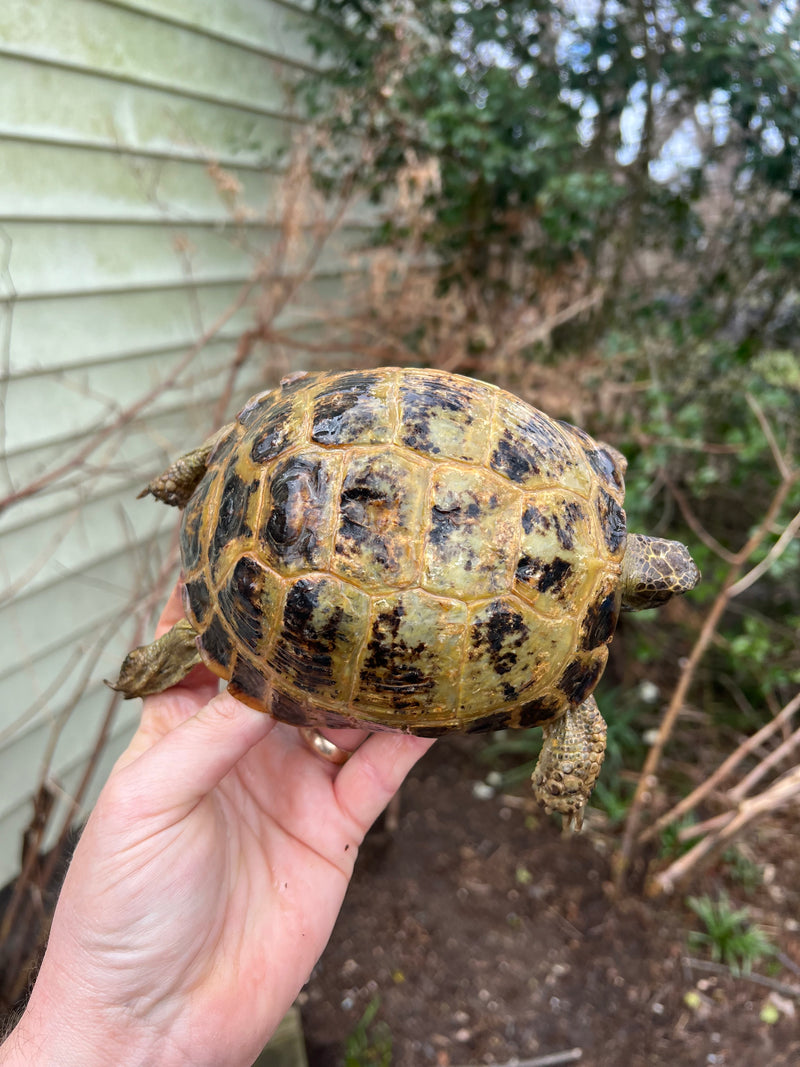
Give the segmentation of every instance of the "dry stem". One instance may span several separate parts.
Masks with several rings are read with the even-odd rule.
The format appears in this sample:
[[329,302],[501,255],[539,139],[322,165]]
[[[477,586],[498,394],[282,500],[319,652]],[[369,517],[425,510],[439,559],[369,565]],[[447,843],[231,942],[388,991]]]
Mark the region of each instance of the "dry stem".
[[754,821],[765,814],[775,812],[800,797],[800,765],[756,796],[742,801],[735,810],[728,813],[716,830],[707,834],[691,849],[672,863],[667,869],[654,875],[648,885],[648,892],[652,895],[671,892],[695,873],[701,864],[705,864],[722,851]]
[[721,785],[737,766],[785,723],[789,721],[800,706],[800,692],[771,720],[755,734],[748,738],[706,779],[694,790],[658,819],[640,835],[639,842],[644,843],[652,839],[668,826],[678,821]]
[[[796,483],[798,474],[779,452],[773,432],[755,399],[748,395],[748,403],[756,415],[781,476],[781,480],[762,519],[740,550],[728,558],[730,566],[722,586],[713,602],[689,656],[682,669],[676,686],[659,727],[656,738],[647,755],[627,818],[621,846],[615,861],[615,885],[620,890],[626,876],[636,844],[642,844],[657,832],[654,827],[639,833],[645,807],[651,798],[658,779],[658,771],[665,747],[671,736],[698,667],[715,635],[721,619],[731,600],[758,579],[767,569],[758,564],[742,577],[742,572],[748,560],[772,530],[790,492]],[[745,821],[733,820],[714,839],[708,838],[681,859],[681,873],[691,869],[720,839],[729,840],[734,823],[737,832],[766,809],[755,797],[749,804]],[[675,807],[656,824],[661,831],[690,809],[685,803]],[[792,538],[782,535],[766,558],[771,566],[787,546]],[[655,881],[656,890],[666,888],[668,881]],[[787,526],[784,533],[800,521],[796,515]],[[723,764],[725,775],[738,759],[734,763],[730,760]],[[721,767],[713,778],[716,782],[723,776]],[[777,804],[783,794],[774,793],[773,798]],[[706,792],[713,787],[707,784]]]

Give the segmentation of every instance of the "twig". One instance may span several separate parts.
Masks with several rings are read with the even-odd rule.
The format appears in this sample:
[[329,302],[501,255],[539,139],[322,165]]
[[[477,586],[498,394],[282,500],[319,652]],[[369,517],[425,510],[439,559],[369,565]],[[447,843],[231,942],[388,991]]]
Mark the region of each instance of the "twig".
[[800,999],[800,987],[778,981],[767,976],[751,972],[735,973],[727,966],[716,962],[702,960],[690,957],[682,957],[682,963],[687,967],[693,969],[743,980],[747,980],[771,989],[785,996],[796,999]]
[[4,746],[11,737],[20,730],[28,722],[35,717],[64,686],[67,680],[84,655],[84,651],[79,644],[71,653],[64,666],[56,675],[45,690],[38,696],[0,731],[0,746]]
[[[222,420],[236,384],[237,376],[258,340],[267,340],[271,325],[312,275],[331,233],[340,226],[351,203],[356,175],[355,171],[341,184],[337,203],[319,214],[309,239],[300,240],[297,256],[292,249],[302,228],[301,212],[310,199],[306,183],[294,181],[288,185],[279,241],[270,258],[258,259],[233,301],[208,329],[204,329],[197,304],[196,340],[155,386],[128,406],[112,412],[85,430],[85,435],[72,454],[0,500],[0,511],[38,494],[61,488],[84,475],[91,456],[98,454],[167,391],[178,386],[189,389],[193,372],[189,369],[198,354],[250,300],[255,286],[272,283],[255,327],[240,334],[235,358],[224,369],[225,375],[215,413],[214,426]],[[110,695],[77,787],[67,801],[66,809],[53,816],[40,802],[49,795],[51,763],[60,732],[88,684],[96,664],[96,652],[124,619],[137,609],[140,620],[163,590],[163,585],[177,562],[177,528],[171,550],[167,553],[145,599],[128,606],[104,632],[89,655],[72,694],[55,719],[41,765],[37,809],[26,831],[22,869],[0,925],[0,941],[4,941],[16,923],[30,928],[41,927],[46,904],[45,893],[64,858],[69,833],[82,806],[110,734],[119,701],[118,694]],[[3,969],[11,976],[23,975],[24,954],[37,938],[21,937],[15,950],[9,945]],[[46,856],[41,855],[45,836],[54,836],[57,840]],[[53,693],[48,691],[25,715],[35,714]],[[30,581],[39,568],[38,559],[17,585]],[[187,282],[192,280],[190,259],[183,256]],[[140,621],[134,641],[142,639],[144,624]],[[297,262],[296,269],[287,261],[291,258]]]
[[[710,645],[747,561],[771,530],[797,478],[797,474],[783,459],[779,467],[782,478],[761,521],[731,561],[728,573],[707,615],[699,635],[682,670],[668,706],[661,721],[656,738],[647,755],[626,821],[622,842],[615,860],[615,886],[621,890],[631,859],[635,843],[643,843],[639,830],[645,807],[657,782],[657,772],[662,755],[683,706],[698,666]],[[774,456],[775,438],[757,404],[754,409]],[[682,860],[701,848],[699,844]]]
[[500,358],[506,358],[549,338],[555,329],[601,304],[606,296],[603,286],[598,287],[541,321],[530,325],[520,323],[517,328],[500,347],[496,355]]
[[[339,228],[351,203],[356,180],[356,172],[352,171],[343,181],[336,208],[317,229],[311,247],[298,271],[290,273],[283,270],[291,237],[291,218],[284,217],[280,239],[274,262],[267,273],[280,276],[283,283],[279,299],[272,302],[267,315],[261,316],[257,326],[243,333],[240,337],[235,357],[231,365],[225,387],[215,408],[215,425],[219,425],[226,415],[236,378],[252,352],[254,344],[259,340],[269,341],[272,331],[272,324],[310,277],[331,235]],[[295,188],[290,187],[290,217],[295,212],[302,185],[298,181]]]
[[[45,861],[41,863],[41,846],[47,826],[37,825],[11,898],[0,925],[0,944],[6,942],[30,889],[35,885],[41,893],[46,889],[63,857],[65,844],[76,814],[80,807],[105,745],[118,701],[118,694],[114,694],[110,699],[90,756],[78,787],[72,796],[54,844]],[[164,580],[175,563],[174,553],[169,553],[143,605],[147,606],[162,592]],[[13,977],[21,968],[23,954],[26,949],[26,939],[22,938],[15,957],[7,962],[7,973]],[[40,778],[40,791],[44,784],[49,764],[49,755],[43,762]],[[131,614],[129,608],[115,620],[115,627]],[[133,638],[135,642],[141,639],[144,627],[140,624]],[[81,693],[79,688],[74,703]],[[52,744],[47,748],[52,753]]]
[[[86,765],[80,782],[71,799],[70,805],[63,818],[56,845],[43,868],[43,876],[47,878],[51,877],[59,860],[57,854],[62,847],[72,827],[73,821],[82,804],[92,778],[105,746],[118,702],[112,698],[107,706],[103,720],[96,736],[91,755]],[[141,602],[140,609],[142,619],[146,618],[163,593],[166,582],[176,568],[178,556],[178,528],[175,527],[172,543],[148,592]],[[133,639],[134,644],[142,639],[143,623],[140,623]]]
[[[520,1060],[516,1058],[504,1064],[497,1065],[497,1067],[558,1067],[562,1064],[578,1062],[582,1057],[583,1053],[581,1048],[577,1047],[560,1052],[548,1054],[530,1059]],[[475,1064],[463,1065],[461,1067],[479,1067]]]
[[[668,437],[652,434],[635,433],[630,437],[636,444],[646,448],[658,447],[666,445],[671,448],[704,453],[711,455],[736,455],[742,452],[743,448],[742,444],[734,444],[700,441],[672,436]],[[649,388],[649,383],[645,382],[641,388]],[[621,391],[620,389],[614,390],[610,388],[609,391]]]
[[738,574],[739,564],[731,568],[732,573],[713,603],[689,657],[681,673],[671,699],[660,724],[656,738],[647,755],[627,818],[621,846],[615,862],[615,883],[618,889],[622,886],[632,854],[644,808],[657,782],[657,771],[662,754],[682,708],[696,670],[710,643],[728,603],[729,598],[727,586]]
[[800,511],[797,513],[783,531],[764,559],[734,584],[729,590],[729,594],[732,598],[739,595],[757,581],[773,564],[783,553],[800,530]]
[[800,795],[800,767],[797,767],[760,794],[741,802],[736,810],[730,812],[724,824],[716,833],[705,836],[691,849],[675,861],[665,870],[653,876],[648,885],[648,894],[670,893],[695,870],[701,862],[708,863],[712,857],[723,849],[753,821],[766,812],[776,811]]
[[779,447],[771,426],[759,404],[751,393],[745,392],[745,398],[748,405],[754,413],[771,450],[774,461],[782,479],[786,481],[792,480],[793,473]]
[[790,719],[800,706],[800,692],[771,720],[744,742],[699,786],[661,817],[641,834],[639,838],[640,844],[650,840],[668,826],[674,823],[695,807],[723,781],[735,768],[745,758],[781,726]]
[[733,803],[737,803],[743,799],[761,779],[800,744],[800,726],[775,749],[771,752],[739,782],[737,786],[730,790],[728,796]]
[[676,502],[686,523],[698,539],[717,555],[730,564],[734,563],[736,559],[736,554],[727,549],[705,529],[689,506],[685,496],[678,488],[667,472],[662,469],[659,473],[663,483],[669,490]]
[[731,811],[726,811],[702,822],[685,826],[678,832],[677,837],[679,842],[684,843],[702,837],[707,833],[714,832],[724,827],[730,821],[731,815]]

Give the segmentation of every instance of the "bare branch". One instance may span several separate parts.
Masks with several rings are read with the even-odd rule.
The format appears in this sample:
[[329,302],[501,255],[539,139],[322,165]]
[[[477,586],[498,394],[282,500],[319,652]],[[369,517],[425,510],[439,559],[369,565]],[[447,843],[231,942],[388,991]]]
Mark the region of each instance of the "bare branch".
[[665,870],[654,875],[648,886],[648,892],[652,895],[672,892],[692,874],[696,873],[700,866],[708,863],[712,857],[724,849],[754,821],[764,814],[776,811],[800,797],[800,766],[798,766],[763,792],[740,803],[737,810],[730,812],[724,824],[716,832],[707,834],[691,849],[675,861]]
[[[654,742],[647,755],[626,821],[621,847],[615,859],[615,884],[619,890],[623,884],[636,844],[653,835],[652,829],[641,834],[639,828],[647,803],[657,782],[657,773],[665,747],[671,736],[699,664],[712,641],[746,562],[769,534],[795,482],[796,475],[783,460],[780,468],[784,473],[764,516],[740,550],[731,559],[728,573],[709,611],[689,656],[681,672],[671,699],[665,711]],[[710,836],[697,844],[682,860],[688,868],[705,854],[705,846],[714,847]],[[757,404],[753,408],[775,457],[774,437]],[[662,822],[661,828],[674,821],[676,808],[672,808],[668,822]],[[656,878],[652,884],[661,888],[662,883]]]
[[727,549],[704,528],[690,507],[684,494],[677,486],[665,470],[660,470],[660,475],[663,482],[667,487],[677,503],[683,517],[685,521],[697,538],[713,552],[728,563],[734,563],[736,559],[736,554]]
[[[583,1050],[578,1047],[523,1060],[515,1059],[505,1064],[498,1065],[498,1067],[559,1067],[564,1064],[575,1063],[581,1060],[583,1056]],[[476,1063],[464,1067],[479,1067]]]
[[792,480],[794,475],[779,447],[771,427],[761,407],[751,393],[745,392],[745,398],[749,406],[754,413],[771,450],[777,468],[783,480]]
[[778,539],[761,562],[754,567],[729,588],[729,596],[733,598],[739,595],[761,578],[780,557],[797,535],[800,530],[800,512],[799,510],[785,528]]
[[676,822],[694,808],[717,788],[749,754],[755,750],[793,716],[800,706],[800,692],[771,720],[745,741],[699,786],[661,817],[639,836],[640,843],[644,843],[652,839],[668,826]]
[[799,727],[775,749],[771,752],[733,788],[729,791],[728,796],[731,802],[736,803],[740,802],[765,775],[789,755],[800,743],[800,727]]
[[[660,724],[656,738],[647,755],[627,818],[623,838],[616,861],[616,885],[620,887],[627,871],[637,836],[642,815],[657,782],[657,772],[664,749],[672,733],[697,668],[711,642],[728,603],[727,582],[717,596],[706,618],[700,633],[681,673],[671,699]],[[734,565],[731,572],[736,575],[738,565]]]
[[689,968],[714,974],[733,977],[738,980],[751,982],[774,990],[784,996],[800,1000],[800,987],[781,982],[768,976],[750,972],[734,974],[729,967],[716,962],[697,959],[689,957],[684,957],[682,962]]

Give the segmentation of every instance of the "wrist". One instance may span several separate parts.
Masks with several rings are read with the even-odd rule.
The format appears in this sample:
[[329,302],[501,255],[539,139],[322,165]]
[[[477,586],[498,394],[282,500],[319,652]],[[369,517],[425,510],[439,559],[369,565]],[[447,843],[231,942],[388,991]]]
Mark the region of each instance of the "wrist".
[[0,1048],[0,1067],[107,1067],[110,1063],[118,1067],[146,1067],[155,1063],[167,1063],[162,1043],[142,1025],[139,1031],[114,1019],[110,1013],[92,1005],[90,1000],[65,987],[49,988],[47,983],[37,980],[28,1005],[14,1029]]

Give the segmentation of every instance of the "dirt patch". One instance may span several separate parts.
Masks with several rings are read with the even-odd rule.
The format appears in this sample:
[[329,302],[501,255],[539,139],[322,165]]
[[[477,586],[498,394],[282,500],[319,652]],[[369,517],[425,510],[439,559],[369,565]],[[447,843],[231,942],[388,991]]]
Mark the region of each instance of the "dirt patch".
[[[477,798],[472,786],[486,771],[476,760],[480,739],[456,738],[434,746],[402,791],[399,828],[390,839],[378,827],[365,842],[345,905],[329,945],[301,998],[311,1067],[340,1067],[344,1042],[375,997],[381,1002],[377,1017],[390,1032],[393,1067],[501,1064],[576,1047],[582,1048],[581,1067],[677,1067],[710,1064],[739,1067],[756,1062],[773,1067],[800,1063],[800,1002],[793,1019],[783,1003],[776,1022],[766,1023],[759,1017],[771,991],[746,979],[695,972],[686,966],[686,931],[697,924],[682,900],[650,903],[634,898],[615,900],[610,890],[611,839],[596,830],[564,840],[554,822],[541,816],[528,796]],[[759,862],[774,860],[775,880],[746,901],[789,959],[800,965],[800,945],[795,918],[800,912],[800,857],[791,837],[779,827],[765,834]],[[718,875],[711,871],[708,882],[692,891],[716,893]],[[776,978],[799,984],[794,973],[777,971]]]

